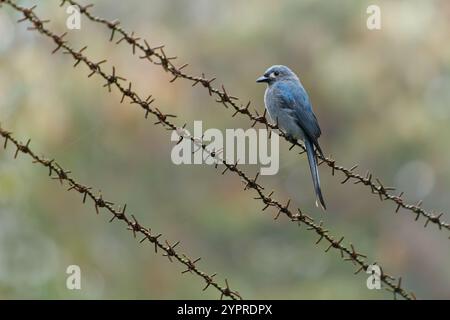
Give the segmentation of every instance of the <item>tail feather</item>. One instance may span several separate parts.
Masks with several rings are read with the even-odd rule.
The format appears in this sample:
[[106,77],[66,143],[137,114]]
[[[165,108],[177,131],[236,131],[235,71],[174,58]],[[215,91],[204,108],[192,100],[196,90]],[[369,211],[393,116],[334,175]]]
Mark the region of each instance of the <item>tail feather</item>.
[[[321,207],[325,210],[326,210],[326,206],[323,197],[320,186],[320,180],[317,166],[317,162],[316,155],[314,151],[314,147],[312,142],[308,139],[309,138],[305,139],[305,143],[308,159],[309,164],[313,182],[316,196],[316,206],[318,206],[318,200],[320,203]],[[320,149],[319,148],[319,152],[322,153]]]

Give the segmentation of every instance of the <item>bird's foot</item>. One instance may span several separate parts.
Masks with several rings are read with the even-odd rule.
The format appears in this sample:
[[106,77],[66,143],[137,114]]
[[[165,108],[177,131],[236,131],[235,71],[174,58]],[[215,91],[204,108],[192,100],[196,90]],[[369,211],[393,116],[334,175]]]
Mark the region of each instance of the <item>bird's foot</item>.
[[296,144],[297,140],[297,139],[290,135],[287,135],[286,138],[288,141],[294,144]]

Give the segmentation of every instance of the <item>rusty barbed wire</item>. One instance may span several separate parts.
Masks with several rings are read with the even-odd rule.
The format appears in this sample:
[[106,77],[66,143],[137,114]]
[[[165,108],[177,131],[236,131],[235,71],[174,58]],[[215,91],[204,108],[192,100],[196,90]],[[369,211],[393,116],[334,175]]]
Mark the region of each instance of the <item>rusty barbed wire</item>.
[[[238,163],[230,163],[220,157],[218,152],[214,150],[209,150],[205,144],[189,134],[185,128],[186,124],[178,127],[170,121],[175,115],[162,113],[157,107],[152,108],[150,105],[154,102],[151,95],[145,100],[141,99],[137,93],[133,91],[131,81],[126,87],[119,82],[127,80],[116,75],[116,70],[113,66],[113,72],[109,75],[104,72],[100,65],[106,62],[105,60],[95,63],[88,59],[82,52],[87,48],[83,47],[80,51],[75,51],[64,39],[65,33],[59,36],[44,27],[49,20],[41,20],[33,11],[35,7],[27,8],[20,6],[9,0],[0,0],[0,4],[5,3],[25,15],[19,22],[27,20],[34,25],[28,30],[35,30],[52,39],[57,46],[53,53],[62,48],[75,60],[74,68],[82,61],[91,71],[87,77],[97,74],[107,82],[103,85],[110,90],[113,85],[122,93],[121,103],[127,97],[131,100],[130,104],[138,104],[145,112],[145,119],[151,113],[158,121],[153,125],[160,125],[170,131],[176,131],[180,137],[178,143],[185,139],[189,139],[193,143],[200,146],[195,152],[202,150],[225,166],[222,175],[229,171],[238,175],[244,184],[244,190],[252,189],[258,194],[254,199],[259,200],[264,204],[263,211],[270,207],[274,208],[277,212],[274,219],[278,219],[282,213],[298,225],[304,224],[307,230],[314,231],[319,237],[315,244],[317,245],[323,240],[329,243],[324,252],[329,252],[332,248],[340,252],[340,257],[345,261],[350,261],[358,268],[354,274],[359,274],[362,270],[367,271],[370,265],[365,260],[366,256],[357,252],[352,243],[349,248],[343,244],[344,237],[337,239],[330,234],[328,229],[323,226],[323,222],[316,223],[310,216],[302,212],[300,208],[293,210],[289,209],[290,199],[285,205],[273,198],[274,191],[266,194],[263,187],[257,181],[259,174],[252,178],[238,168]],[[394,299],[399,295],[408,300],[415,299],[414,293],[406,291],[402,286],[402,277],[396,278],[389,275],[381,269],[380,279],[387,290],[392,292]],[[226,293],[230,294],[229,288]]]
[[[189,74],[183,71],[189,64],[186,63],[178,67],[174,65],[173,60],[178,58],[174,56],[167,56],[164,50],[164,45],[160,45],[155,47],[151,47],[146,40],[136,36],[134,32],[129,33],[119,26],[120,22],[118,20],[110,21],[93,15],[89,10],[94,6],[93,4],[83,5],[74,0],[61,0],[61,6],[67,3],[78,7],[81,13],[90,20],[107,26],[111,31],[110,41],[113,41],[116,34],[120,34],[121,38],[115,44],[125,42],[132,47],[133,56],[139,49],[143,55],[139,57],[145,59],[154,64],[159,65],[167,72],[171,73],[173,77],[169,82],[173,82],[179,78],[185,79],[193,82],[193,86],[200,84],[208,90],[210,96],[215,95],[217,99],[215,101],[227,108],[232,107],[233,111],[232,118],[238,114],[245,116],[253,122],[252,127],[259,123],[265,126],[269,133],[273,130],[278,130],[280,135],[288,142],[292,144],[289,150],[296,146],[302,149],[299,154],[303,154],[306,150],[302,142],[297,141],[293,141],[275,124],[270,123],[266,116],[266,110],[261,116],[255,108],[255,113],[250,111],[250,101],[244,105],[239,103],[240,99],[228,93],[223,84],[220,89],[213,86],[212,83],[216,78],[206,78],[204,74],[197,76]],[[338,164],[331,156],[325,157],[317,153],[319,160],[318,166],[324,163],[332,169],[331,175],[335,177],[335,172],[341,172],[345,176],[341,183],[344,184],[352,180],[356,184],[361,184],[370,187],[371,193],[379,196],[380,201],[388,200],[396,203],[396,208],[394,213],[398,213],[401,208],[402,208],[415,215],[415,222],[421,217],[425,218],[424,228],[431,223],[436,225],[440,230],[445,229],[450,232],[450,224],[442,219],[444,211],[437,214],[428,211],[422,208],[422,200],[413,205],[408,203],[401,197],[405,194],[402,192],[396,195],[392,193],[396,188],[386,186],[379,178],[375,178],[373,174],[367,170],[365,176],[355,172],[358,165],[347,168]]]
[[3,146],[5,150],[9,141],[15,145],[16,149],[14,156],[15,160],[20,152],[29,156],[33,159],[33,163],[37,163],[49,169],[49,176],[53,179],[59,180],[62,185],[65,181],[69,186],[68,191],[74,190],[81,194],[83,204],[89,197],[94,203],[94,207],[97,214],[99,214],[101,208],[104,208],[112,214],[111,222],[117,219],[122,221],[127,225],[127,229],[132,231],[134,239],[139,234],[144,237],[138,241],[142,243],[145,241],[154,244],[155,253],[158,253],[158,248],[164,250],[164,254],[171,263],[175,259],[186,267],[181,274],[192,273],[197,275],[205,280],[206,286],[201,290],[205,291],[210,285],[221,292],[221,299],[226,296],[234,300],[242,298],[237,291],[231,290],[228,284],[228,280],[225,279],[226,286],[224,287],[218,284],[213,278],[217,275],[216,273],[209,275],[198,268],[196,264],[202,258],[192,259],[185,254],[179,252],[175,249],[180,243],[180,241],[170,244],[168,240],[160,240],[162,234],[152,232],[151,228],[145,227],[141,225],[133,214],[126,214],[127,205],[115,207],[114,203],[105,199],[101,193],[95,195],[92,187],[79,183],[70,175],[71,171],[64,169],[57,161],[38,156],[30,147],[30,139],[24,144],[14,138],[13,133],[4,129],[0,125],[0,135],[5,139]]

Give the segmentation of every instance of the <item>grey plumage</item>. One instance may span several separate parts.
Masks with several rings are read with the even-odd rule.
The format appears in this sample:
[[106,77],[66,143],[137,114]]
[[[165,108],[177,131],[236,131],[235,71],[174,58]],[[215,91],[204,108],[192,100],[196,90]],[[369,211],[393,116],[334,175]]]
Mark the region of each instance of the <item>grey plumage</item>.
[[264,82],[268,84],[264,97],[265,106],[271,118],[289,138],[296,141],[299,139],[304,140],[316,196],[316,206],[318,199],[323,209],[327,209],[322,195],[318,170],[317,165],[317,158],[314,150],[314,146],[322,157],[323,153],[318,142],[321,132],[317,119],[312,110],[312,106],[308,95],[297,76],[288,67],[280,65],[275,65],[266,70],[263,76],[257,79],[257,82]]

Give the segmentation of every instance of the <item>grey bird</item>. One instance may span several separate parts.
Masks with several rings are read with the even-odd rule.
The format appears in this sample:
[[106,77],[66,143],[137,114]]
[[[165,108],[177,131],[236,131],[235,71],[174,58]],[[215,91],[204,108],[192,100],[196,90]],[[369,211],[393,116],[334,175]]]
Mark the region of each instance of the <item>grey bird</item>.
[[274,65],[266,70],[263,76],[259,77],[255,82],[262,83],[267,83],[267,86],[264,97],[265,106],[271,118],[286,135],[291,141],[303,140],[305,145],[316,197],[316,207],[320,201],[321,206],[325,211],[326,207],[321,191],[319,175],[315,150],[323,157],[323,153],[318,142],[321,132],[317,119],[312,110],[312,106],[307,93],[296,74],[287,67],[282,65]]

